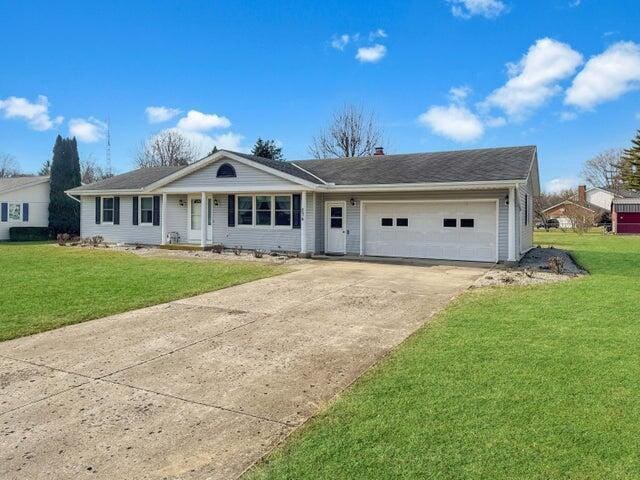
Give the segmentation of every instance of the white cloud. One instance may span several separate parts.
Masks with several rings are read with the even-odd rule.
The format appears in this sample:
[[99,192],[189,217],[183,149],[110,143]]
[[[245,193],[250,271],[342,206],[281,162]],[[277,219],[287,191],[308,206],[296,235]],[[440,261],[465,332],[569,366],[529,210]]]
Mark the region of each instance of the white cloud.
[[574,120],[577,118],[577,114],[574,112],[568,111],[564,111],[559,114],[559,116],[560,120],[565,122]]
[[477,15],[487,18],[495,18],[506,12],[507,8],[503,2],[499,0],[449,0],[449,2],[452,6],[451,11],[454,16],[467,19]]
[[450,100],[457,103],[463,103],[473,90],[467,86],[460,86],[458,87],[452,87],[449,91],[449,96]]
[[69,131],[70,135],[76,137],[80,142],[91,143],[104,139],[107,127],[107,124],[93,117],[89,117],[88,119],[78,118],[71,119],[69,122]]
[[369,47],[360,47],[357,52],[356,59],[364,63],[375,63],[379,61],[386,55],[387,51],[386,47],[380,44],[376,44]]
[[425,113],[421,114],[418,118],[419,123],[431,129],[432,133],[460,142],[467,142],[475,140],[481,137],[484,132],[484,126],[480,119],[473,113],[465,107],[458,105],[451,105],[447,106],[431,106]]
[[58,116],[52,119],[49,114],[49,102],[47,96],[39,95],[37,101],[33,103],[29,102],[26,98],[12,96],[0,101],[0,111],[4,111],[4,118],[18,118],[26,120],[31,129],[39,131],[45,131],[61,124],[63,120],[63,116]]
[[613,100],[632,90],[640,89],[640,45],[633,42],[617,42],[602,53],[589,59],[582,71],[575,77],[572,84],[566,93],[565,104],[572,105],[584,109],[589,109],[600,103]]
[[342,51],[344,50],[344,49],[350,41],[351,40],[350,35],[346,34],[343,34],[339,36],[336,36],[332,39],[331,44],[332,48]]
[[494,106],[500,108],[510,117],[520,120],[534,109],[540,106],[551,97],[561,91],[559,81],[572,75],[583,61],[582,55],[566,44],[549,38],[544,38],[536,41],[517,64],[506,64],[510,78],[505,85],[493,91],[487,98],[482,106],[487,107]]
[[173,118],[178,115],[181,111],[175,108],[170,108],[163,106],[148,106],[145,110],[147,117],[149,123],[159,123],[167,121]]
[[559,193],[566,190],[576,188],[580,182],[579,179],[572,177],[565,178],[555,178],[547,182],[546,182],[544,190],[547,193]]
[[569,7],[572,8],[577,7],[581,5],[581,0],[571,0],[569,3]]
[[488,117],[483,121],[486,126],[494,128],[499,127],[506,125],[507,121],[504,117]]
[[378,38],[387,38],[388,35],[384,29],[378,28],[378,29],[369,33],[369,40],[372,41]]
[[177,125],[178,128],[182,130],[198,132],[207,131],[216,128],[227,128],[231,126],[231,123],[229,119],[223,116],[219,116],[215,114],[207,114],[194,110],[190,110],[187,114],[187,116],[180,119]]
[[199,132],[184,130],[175,127],[173,130],[178,132],[190,141],[196,149],[201,157],[209,153],[215,146],[220,149],[243,152],[250,150],[242,144],[245,137],[240,134],[232,132],[228,132],[217,135],[209,135]]

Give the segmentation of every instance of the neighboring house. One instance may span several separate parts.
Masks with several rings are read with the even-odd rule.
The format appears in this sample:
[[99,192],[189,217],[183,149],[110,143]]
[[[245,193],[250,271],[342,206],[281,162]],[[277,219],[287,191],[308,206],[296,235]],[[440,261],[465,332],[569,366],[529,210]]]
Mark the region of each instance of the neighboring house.
[[587,189],[585,185],[579,185],[577,194],[560,203],[543,210],[544,216],[548,219],[557,219],[559,223],[560,228],[572,228],[574,222],[570,215],[579,212],[594,219],[594,224],[608,221],[608,215],[610,210],[611,202],[615,195],[612,191],[606,189],[595,187]]
[[9,240],[9,228],[14,227],[48,227],[49,189],[49,176],[32,176],[30,177],[13,177],[0,179],[0,240]]
[[100,235],[108,242],[163,244],[172,241],[201,245],[222,244],[227,247],[323,254],[341,254],[482,261],[516,261],[532,247],[532,197],[539,194],[539,184],[536,146],[447,152],[385,155],[380,148],[375,156],[365,157],[281,162],[231,151],[219,151],[189,166],[140,169],[67,191],[81,201],[81,233],[83,237]]

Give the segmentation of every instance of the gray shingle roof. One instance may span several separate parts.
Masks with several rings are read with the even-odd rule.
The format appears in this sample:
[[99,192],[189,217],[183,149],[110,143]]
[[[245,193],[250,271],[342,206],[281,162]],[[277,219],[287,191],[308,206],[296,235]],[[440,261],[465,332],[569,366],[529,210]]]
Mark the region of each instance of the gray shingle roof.
[[640,192],[630,190],[622,189],[608,188],[604,188],[602,189],[608,191],[619,197],[626,198],[640,198]]
[[49,176],[27,176],[23,177],[18,177],[0,178],[0,193],[18,188],[25,187],[32,184],[36,184],[48,180]]
[[495,148],[455,151],[344,158],[336,159],[295,161],[296,164],[327,182],[339,185],[427,183],[515,180],[523,180],[527,178],[536,150],[535,146]]
[[130,190],[141,189],[184,168],[184,166],[164,166],[156,167],[142,168],[125,173],[90,184],[80,186],[70,190],[69,193],[98,190]]
[[[536,152],[536,146],[523,146],[442,152],[406,154],[317,160],[285,161],[277,161],[243,153],[227,152],[316,184],[324,182],[340,185],[432,183],[453,182],[520,180],[526,179]],[[95,190],[129,190],[142,189],[176,172],[185,167],[154,167],[139,169],[91,184],[72,189],[69,193],[78,193]]]

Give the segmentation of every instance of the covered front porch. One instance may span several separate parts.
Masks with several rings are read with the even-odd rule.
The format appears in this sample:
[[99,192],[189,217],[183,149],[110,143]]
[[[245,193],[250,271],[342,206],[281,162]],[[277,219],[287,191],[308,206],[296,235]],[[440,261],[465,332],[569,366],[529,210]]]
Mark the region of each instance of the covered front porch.
[[177,245],[191,246],[208,249],[215,245],[221,245],[227,248],[258,249],[268,251],[283,251],[305,253],[313,250],[313,242],[308,240],[309,231],[308,208],[310,194],[304,191],[298,192],[240,192],[195,191],[180,193],[162,192],[161,197],[160,232],[162,246]]

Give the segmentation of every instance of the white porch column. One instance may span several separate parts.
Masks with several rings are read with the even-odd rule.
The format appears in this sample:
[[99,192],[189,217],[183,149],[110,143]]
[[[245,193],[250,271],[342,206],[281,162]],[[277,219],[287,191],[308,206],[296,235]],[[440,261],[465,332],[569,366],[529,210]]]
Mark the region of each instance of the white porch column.
[[163,192],[162,196],[161,213],[161,245],[166,245],[167,241],[167,201],[167,194]]
[[307,194],[304,190],[301,195],[301,226],[300,230],[301,234],[301,244],[300,253],[304,254],[307,253],[306,238],[306,206]]
[[515,220],[516,222],[515,213],[515,187],[509,187],[508,204],[508,261],[516,262],[516,256],[515,249],[516,251],[515,238]]
[[207,212],[206,193],[201,191],[201,245],[203,248],[206,244],[207,222]]

